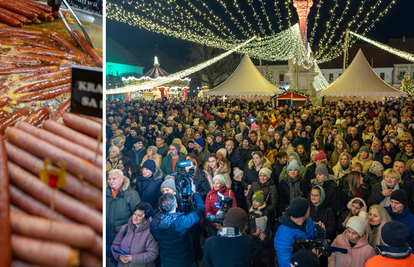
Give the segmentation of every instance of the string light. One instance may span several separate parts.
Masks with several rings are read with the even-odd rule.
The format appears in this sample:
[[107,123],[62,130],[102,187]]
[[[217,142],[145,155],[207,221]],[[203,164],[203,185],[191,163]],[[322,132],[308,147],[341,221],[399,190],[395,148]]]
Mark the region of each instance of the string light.
[[313,43],[314,36],[316,31],[316,28],[318,24],[318,20],[320,16],[319,14],[320,12],[320,8],[322,5],[322,0],[319,0],[317,7],[317,12],[315,18],[314,24],[312,29],[309,41],[310,45],[314,44]]
[[277,4],[278,2],[278,0],[275,0],[274,5],[275,7],[275,11],[277,15],[279,22],[279,30],[281,30],[282,32],[283,26],[283,25],[281,17],[280,10]]
[[263,35],[267,35],[266,34],[263,28],[263,22],[262,24],[261,20],[256,12],[254,7],[253,5],[253,1],[251,0],[247,0],[247,1],[252,9],[253,15],[256,21],[258,26],[259,26],[260,31]]
[[258,37],[255,36],[250,39],[228,51],[214,58],[190,68],[170,75],[165,77],[160,77],[151,81],[143,83],[139,85],[135,85],[127,86],[115,89],[107,90],[106,91],[107,94],[118,94],[138,91],[150,88],[154,88],[159,86],[173,82],[176,80],[181,79],[201,70],[209,66],[231,54],[247,44]]
[[358,34],[351,31],[350,34],[354,35],[354,36],[367,42],[386,51],[405,59],[409,61],[414,62],[414,55],[404,51],[398,50],[400,49],[393,48],[389,46],[378,42]]
[[337,5],[338,0],[335,0],[335,2],[333,7],[334,8],[330,10],[331,16],[326,25],[325,33],[324,34],[320,40],[319,43],[319,50],[314,54],[316,55],[321,54],[323,51],[323,45],[324,41],[327,37],[329,30],[331,27],[331,21],[333,20],[336,8],[338,7],[338,3]]
[[269,30],[271,30],[273,36],[275,33],[273,29],[272,24],[268,15],[267,14],[265,7],[265,3],[261,0],[260,0],[261,4],[261,7],[263,15],[265,16],[269,26]]

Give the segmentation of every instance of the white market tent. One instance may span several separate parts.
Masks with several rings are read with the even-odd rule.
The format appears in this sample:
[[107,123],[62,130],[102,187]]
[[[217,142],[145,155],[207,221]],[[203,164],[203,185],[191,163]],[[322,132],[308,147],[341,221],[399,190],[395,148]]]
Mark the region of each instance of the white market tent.
[[360,100],[371,101],[382,101],[384,97],[397,97],[406,96],[405,92],[400,91],[389,85],[385,82],[376,74],[367,61],[361,49],[360,49],[350,65],[341,76],[330,85],[321,91],[321,96],[324,96],[326,101],[337,101],[341,100],[348,101],[346,100],[356,101]]
[[250,59],[248,55],[245,55],[239,65],[233,73],[223,83],[207,92],[204,92],[204,95],[229,96],[230,97],[239,97],[243,96],[244,99],[249,98],[254,99],[258,99],[262,98],[267,100],[276,93],[280,93],[282,91],[276,87],[266,80],[262,75],[257,69]]

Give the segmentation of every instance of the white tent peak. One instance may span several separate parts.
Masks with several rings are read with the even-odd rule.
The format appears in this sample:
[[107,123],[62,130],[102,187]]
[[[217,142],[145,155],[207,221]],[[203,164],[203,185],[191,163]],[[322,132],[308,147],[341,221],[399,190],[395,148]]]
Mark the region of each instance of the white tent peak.
[[223,83],[207,92],[204,93],[207,95],[226,95],[233,96],[231,95],[244,96],[271,96],[281,91],[264,78],[252,62],[248,55],[244,55],[242,60],[236,69]]
[[378,98],[390,96],[394,97],[405,96],[405,92],[400,91],[384,82],[375,72],[368,63],[361,49],[360,49],[352,62],[342,75],[330,85],[321,91],[321,96],[340,97],[374,97]]

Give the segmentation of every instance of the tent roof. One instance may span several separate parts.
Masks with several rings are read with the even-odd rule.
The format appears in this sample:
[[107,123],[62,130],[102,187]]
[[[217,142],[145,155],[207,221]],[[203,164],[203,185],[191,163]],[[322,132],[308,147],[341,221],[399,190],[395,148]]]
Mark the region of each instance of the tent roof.
[[290,100],[292,99],[294,101],[306,101],[307,98],[308,97],[297,94],[296,94],[292,92],[288,92],[288,93],[281,95],[277,97],[277,100]]
[[153,68],[143,75],[143,76],[147,76],[151,78],[155,78],[168,76],[169,75],[166,71],[161,68],[159,64],[156,64]]
[[227,80],[218,86],[205,93],[207,95],[227,95],[234,96],[232,95],[241,96],[271,96],[275,94],[275,92],[280,92],[281,90],[276,87],[266,80],[253,64],[248,55],[245,55],[239,65],[236,69]]
[[329,86],[322,90],[321,95],[325,96],[340,97],[364,97],[373,96],[377,97],[394,96],[403,96],[407,93],[398,90],[384,82],[372,69],[368,63],[361,49],[359,50],[353,61],[343,74]]

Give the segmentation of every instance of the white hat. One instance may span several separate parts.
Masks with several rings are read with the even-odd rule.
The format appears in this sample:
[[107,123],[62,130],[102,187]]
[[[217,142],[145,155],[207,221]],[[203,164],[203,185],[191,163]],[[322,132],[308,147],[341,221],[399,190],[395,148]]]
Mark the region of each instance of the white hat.
[[[366,230],[368,222],[366,218],[364,218],[366,212],[361,211],[360,212],[359,216],[354,216],[349,219],[346,225],[347,228],[351,228],[352,229],[358,233],[360,237],[363,235]],[[361,213],[362,212],[363,212],[362,215]]]
[[256,223],[256,226],[259,227],[262,232],[265,233],[267,221],[267,218],[268,220],[267,216],[263,216],[255,219]]
[[220,153],[225,159],[227,156],[227,150],[224,148],[222,148],[218,150],[217,153]]

